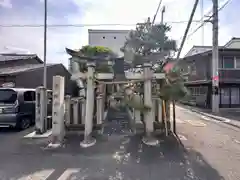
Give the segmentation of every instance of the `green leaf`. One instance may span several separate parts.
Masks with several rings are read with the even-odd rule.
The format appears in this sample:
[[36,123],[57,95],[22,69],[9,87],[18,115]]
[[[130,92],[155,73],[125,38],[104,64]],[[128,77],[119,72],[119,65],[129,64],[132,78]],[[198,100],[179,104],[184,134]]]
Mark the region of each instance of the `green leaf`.
[[176,101],[181,99],[188,95],[189,93],[187,89],[184,85],[183,82],[176,82],[172,84],[164,84],[162,88],[161,86],[160,93],[160,97],[165,100],[176,100]]
[[124,45],[121,49],[124,53],[127,47],[133,48],[135,51],[136,55],[143,55],[148,54],[153,52],[157,52],[176,51],[177,48],[176,41],[171,39],[167,36],[167,34],[171,29],[171,27],[165,24],[155,24],[150,26],[146,23],[144,23],[137,26],[136,29],[131,31]]

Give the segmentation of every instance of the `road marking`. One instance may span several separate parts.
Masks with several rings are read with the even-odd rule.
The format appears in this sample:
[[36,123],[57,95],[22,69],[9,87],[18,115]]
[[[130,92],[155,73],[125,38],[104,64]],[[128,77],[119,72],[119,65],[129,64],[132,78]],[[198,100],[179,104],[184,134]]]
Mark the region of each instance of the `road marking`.
[[202,115],[200,115],[201,118],[208,121],[211,121],[212,119],[206,116]]
[[183,120],[194,126],[201,127],[207,126],[206,125],[206,124],[202,122],[195,120]]
[[45,133],[41,134],[36,134],[36,131],[35,131],[24,136],[24,138],[45,138],[49,137],[52,133],[52,131],[50,130]]
[[[17,179],[18,180],[47,180],[50,176],[55,170],[53,169],[48,169],[44,170],[36,171],[35,173],[28,175],[23,176]],[[80,168],[69,168],[65,170],[57,180],[67,180],[71,178],[72,179],[76,179],[77,176],[73,174],[78,173],[80,172]]]
[[[219,122],[230,123],[231,121],[231,119],[226,118],[218,116],[212,115],[208,115],[208,113],[202,112],[201,113],[199,112],[191,111],[191,110],[180,107],[175,106],[177,107],[176,108],[186,111],[186,112],[191,113],[195,115],[199,116],[203,119],[209,121]],[[202,114],[204,114],[205,115],[201,115]]]
[[[176,123],[183,124],[181,123],[186,123],[184,121],[178,118],[176,118]],[[170,117],[170,121],[173,122],[173,117]]]
[[236,139],[234,139],[234,142],[238,144],[240,144],[240,141]]
[[43,170],[35,172],[35,173],[30,175],[26,175],[16,180],[46,180],[54,171],[54,169],[46,169],[48,170]]
[[56,180],[65,180],[70,179],[70,176],[71,178],[72,179],[76,179],[76,175],[75,177],[72,177],[71,176],[72,175],[79,172],[80,170],[81,169],[74,168],[70,168],[64,171],[64,173]]
[[186,141],[187,139],[184,135],[178,134],[179,139],[183,141]]

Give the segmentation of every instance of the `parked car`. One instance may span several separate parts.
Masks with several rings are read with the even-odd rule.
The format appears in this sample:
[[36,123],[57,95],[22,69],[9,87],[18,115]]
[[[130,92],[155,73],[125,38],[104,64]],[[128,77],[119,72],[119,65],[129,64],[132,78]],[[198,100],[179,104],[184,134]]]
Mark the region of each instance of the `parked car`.
[[[20,129],[25,129],[29,127],[35,123],[35,105],[36,91],[35,89],[15,88],[0,88],[0,127],[14,127]],[[50,101],[47,102],[51,102],[51,91],[48,91],[50,96],[49,95]],[[49,107],[48,105],[48,113],[51,113],[51,106]]]

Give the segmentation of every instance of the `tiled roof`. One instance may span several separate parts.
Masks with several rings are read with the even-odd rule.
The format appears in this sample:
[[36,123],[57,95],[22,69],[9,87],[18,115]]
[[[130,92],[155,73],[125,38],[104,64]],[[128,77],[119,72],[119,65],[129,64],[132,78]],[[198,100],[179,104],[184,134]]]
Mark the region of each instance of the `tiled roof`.
[[[45,67],[42,65],[44,64],[26,64],[28,65],[17,66],[2,68],[0,68],[0,75],[11,75],[27,71],[35,70],[41,68]],[[60,65],[58,64],[47,64],[47,67],[56,65]]]
[[190,50],[185,56],[185,57],[190,56],[197,54],[198,54],[208,51],[212,49],[212,46],[193,46]]
[[28,55],[20,54],[0,54],[0,61],[7,61],[22,60],[34,58],[38,58],[39,57],[35,54],[29,54],[31,55],[27,54]]

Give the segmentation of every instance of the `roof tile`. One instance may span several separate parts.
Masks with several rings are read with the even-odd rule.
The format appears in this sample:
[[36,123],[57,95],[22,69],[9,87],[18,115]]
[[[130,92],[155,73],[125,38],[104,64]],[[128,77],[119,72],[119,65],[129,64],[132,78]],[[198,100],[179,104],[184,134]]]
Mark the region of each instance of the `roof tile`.
[[[39,68],[43,68],[45,66],[42,64],[29,64],[27,65],[17,66],[2,68],[0,68],[0,75],[11,75],[27,71],[35,70]],[[47,64],[47,67],[57,65],[59,64]]]

